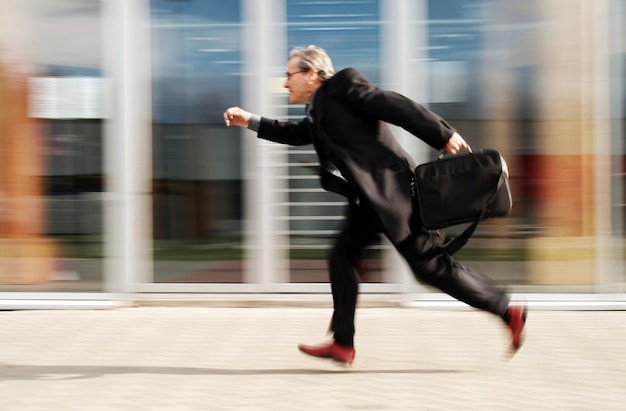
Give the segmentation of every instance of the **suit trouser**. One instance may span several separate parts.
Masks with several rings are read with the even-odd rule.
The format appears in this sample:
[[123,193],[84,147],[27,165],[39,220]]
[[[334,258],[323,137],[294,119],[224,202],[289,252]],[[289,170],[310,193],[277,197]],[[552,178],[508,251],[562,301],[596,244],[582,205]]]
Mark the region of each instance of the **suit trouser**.
[[[471,306],[504,317],[510,300],[506,289],[495,281],[455,260],[443,250],[444,241],[438,232],[426,230],[417,221],[412,229],[413,233],[409,238],[394,246],[408,264],[417,280],[434,287]],[[334,309],[330,329],[334,334],[335,341],[340,344],[353,345],[355,311],[357,302],[359,279],[359,263],[366,247],[374,243],[382,231],[374,220],[363,208],[351,203],[348,207],[345,223],[329,255],[329,270]]]

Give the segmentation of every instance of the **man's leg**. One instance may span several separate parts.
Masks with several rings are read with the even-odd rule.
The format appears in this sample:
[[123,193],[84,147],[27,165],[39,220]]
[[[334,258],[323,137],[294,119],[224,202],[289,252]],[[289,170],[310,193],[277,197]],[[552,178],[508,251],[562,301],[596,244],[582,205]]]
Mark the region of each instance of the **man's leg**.
[[417,280],[435,287],[457,299],[477,308],[485,310],[504,318],[510,300],[506,289],[498,283],[475,270],[460,263],[446,253],[444,249],[444,239],[436,232],[423,229],[414,230],[414,234],[406,240],[395,246],[409,265]]
[[340,345],[353,346],[355,311],[358,297],[359,277],[359,264],[365,248],[370,245],[378,238],[379,232],[367,217],[362,208],[355,204],[351,204],[348,209],[347,218],[330,254],[328,263],[330,281],[333,300],[334,310],[330,326],[330,330],[334,333],[334,339]]
[[509,328],[512,335],[511,352],[516,352],[522,344],[522,334],[526,318],[526,306],[512,305],[507,290],[497,282],[475,270],[458,262],[444,251],[444,239],[437,233],[423,228],[414,230],[414,234],[401,243],[396,245],[397,249],[407,262],[417,280],[435,287],[457,299],[464,302],[473,307],[488,311],[502,318]]
[[346,221],[329,255],[329,272],[334,309],[331,321],[330,328],[334,335],[334,341],[317,346],[298,345],[301,351],[312,356],[331,359],[347,364],[351,364],[354,358],[353,340],[355,331],[354,320],[358,295],[359,275],[359,262],[366,247],[374,242],[378,236],[379,232],[367,218],[362,208],[355,204],[351,203],[348,208]]

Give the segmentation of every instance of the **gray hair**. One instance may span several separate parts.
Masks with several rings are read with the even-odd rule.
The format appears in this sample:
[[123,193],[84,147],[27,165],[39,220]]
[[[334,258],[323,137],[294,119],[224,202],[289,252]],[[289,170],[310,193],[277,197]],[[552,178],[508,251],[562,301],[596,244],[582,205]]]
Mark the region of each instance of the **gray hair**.
[[335,73],[332,61],[324,49],[313,45],[310,45],[305,48],[297,47],[292,49],[289,55],[289,59],[296,57],[300,57],[299,68],[306,71],[312,68],[317,71],[323,81],[329,80]]

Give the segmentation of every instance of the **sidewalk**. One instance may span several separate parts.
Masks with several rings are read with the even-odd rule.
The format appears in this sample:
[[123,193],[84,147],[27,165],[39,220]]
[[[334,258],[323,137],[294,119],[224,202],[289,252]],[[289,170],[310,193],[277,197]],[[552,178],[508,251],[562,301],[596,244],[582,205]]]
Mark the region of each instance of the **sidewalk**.
[[362,308],[357,311],[356,361],[350,370],[299,353],[296,346],[299,342],[316,343],[324,341],[330,313],[329,308],[302,308],[137,307],[106,310],[0,311],[0,410],[111,410],[542,410],[626,410],[626,311],[530,311],[528,320],[526,344],[513,359],[507,360],[508,334],[498,319],[482,312],[467,310],[431,310],[415,308]]

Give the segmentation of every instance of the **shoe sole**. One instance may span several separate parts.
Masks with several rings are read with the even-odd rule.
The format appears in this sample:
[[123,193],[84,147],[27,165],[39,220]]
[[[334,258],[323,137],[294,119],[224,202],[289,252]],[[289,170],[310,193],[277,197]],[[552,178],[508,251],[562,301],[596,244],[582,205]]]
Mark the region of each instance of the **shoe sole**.
[[340,366],[344,368],[350,368],[352,367],[352,363],[345,362],[341,360],[337,359],[333,357],[323,357],[310,354],[304,351],[299,349],[300,352],[310,358],[313,358],[324,361],[329,361],[335,365]]
[[331,360],[332,365],[333,363],[334,365],[345,369],[348,370],[352,368],[352,364],[350,363],[345,362],[337,360],[333,358]]
[[321,361],[329,361],[333,364],[337,366],[340,366],[344,368],[350,368],[352,367],[352,363],[345,362],[331,357],[323,357],[315,356],[302,352],[304,354],[308,357],[311,358],[317,359]]

